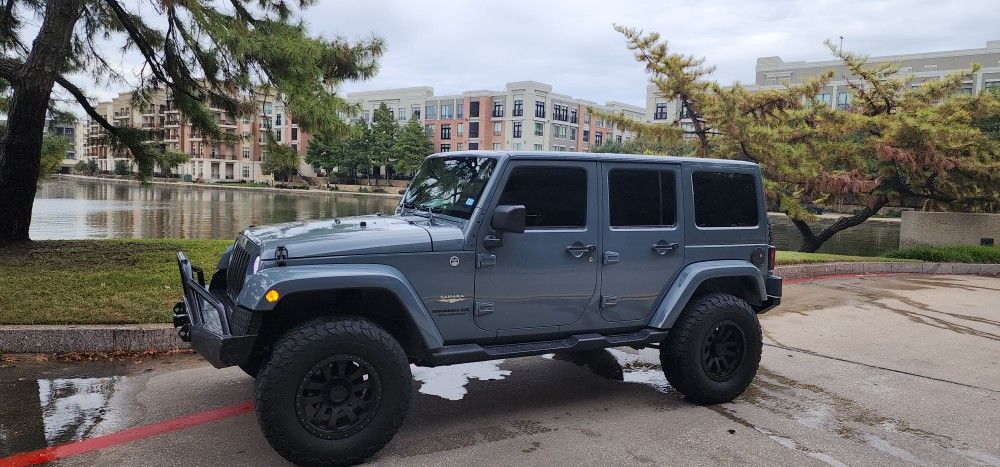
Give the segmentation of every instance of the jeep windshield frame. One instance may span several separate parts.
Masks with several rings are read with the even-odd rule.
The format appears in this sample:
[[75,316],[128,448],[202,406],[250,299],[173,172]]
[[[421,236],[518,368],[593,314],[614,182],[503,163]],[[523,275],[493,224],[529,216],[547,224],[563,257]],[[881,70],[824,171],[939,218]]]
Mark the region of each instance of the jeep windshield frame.
[[495,172],[498,162],[495,157],[468,155],[433,156],[426,159],[416,173],[400,204],[404,214],[410,211],[427,213],[427,215],[443,215],[465,220],[470,219],[474,210],[480,203],[486,187]]

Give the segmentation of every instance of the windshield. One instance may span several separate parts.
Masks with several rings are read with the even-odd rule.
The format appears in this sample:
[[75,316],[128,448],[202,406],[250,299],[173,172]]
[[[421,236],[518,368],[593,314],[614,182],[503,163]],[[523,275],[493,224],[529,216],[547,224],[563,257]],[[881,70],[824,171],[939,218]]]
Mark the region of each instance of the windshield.
[[423,210],[456,217],[468,220],[480,199],[486,184],[489,180],[496,165],[496,159],[487,157],[456,156],[452,157],[435,157],[426,159],[418,171],[404,196],[402,203],[404,208]]

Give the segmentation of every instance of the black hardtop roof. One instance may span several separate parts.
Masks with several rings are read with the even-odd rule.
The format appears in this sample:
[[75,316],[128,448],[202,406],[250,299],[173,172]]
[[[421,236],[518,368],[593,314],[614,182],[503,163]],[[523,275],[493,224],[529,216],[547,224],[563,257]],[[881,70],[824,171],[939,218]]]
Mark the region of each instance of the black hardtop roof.
[[478,150],[474,151],[459,151],[438,153],[429,157],[444,157],[464,155],[496,157],[500,158],[546,160],[570,160],[661,163],[668,164],[675,164],[680,163],[698,165],[725,165],[745,167],[758,165],[752,162],[733,160],[708,158],[686,157],[663,155],[647,155],[581,152],[549,151],[499,151]]

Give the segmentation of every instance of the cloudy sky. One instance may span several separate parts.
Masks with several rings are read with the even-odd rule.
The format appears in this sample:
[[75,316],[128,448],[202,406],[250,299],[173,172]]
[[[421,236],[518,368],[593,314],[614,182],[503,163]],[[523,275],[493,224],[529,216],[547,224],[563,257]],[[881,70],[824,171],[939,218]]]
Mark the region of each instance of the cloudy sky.
[[[439,95],[475,89],[502,89],[507,81],[534,80],[551,84],[557,92],[601,102],[614,100],[643,105],[647,77],[625,48],[621,36],[611,28],[614,22],[660,32],[676,51],[704,57],[718,68],[713,77],[720,82],[752,82],[756,57],[776,55],[787,61],[831,59],[822,40],[844,36],[845,48],[874,55],[984,47],[987,40],[1000,39],[1000,6],[996,0],[962,1],[781,1],[635,1],[507,0],[490,2],[472,1],[321,0],[303,15],[311,30],[321,35],[362,38],[377,34],[385,39],[388,47],[376,79],[343,86],[348,91],[431,85]],[[117,90],[90,86],[93,95],[104,97]]]

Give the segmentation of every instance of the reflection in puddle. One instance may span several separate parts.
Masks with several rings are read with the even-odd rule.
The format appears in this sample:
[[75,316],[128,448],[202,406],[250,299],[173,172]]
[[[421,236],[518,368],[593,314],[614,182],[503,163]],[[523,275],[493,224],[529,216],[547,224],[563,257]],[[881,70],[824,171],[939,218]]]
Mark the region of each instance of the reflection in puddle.
[[95,434],[99,426],[107,417],[117,386],[126,380],[121,375],[108,377],[40,379],[36,380],[22,379],[8,383],[0,384],[6,400],[0,406],[0,456],[47,447],[91,437]]
[[46,441],[51,445],[82,439],[89,436],[94,429],[105,417],[109,400],[113,394],[115,385],[122,377],[115,376],[100,378],[42,379],[37,381],[45,436]]

